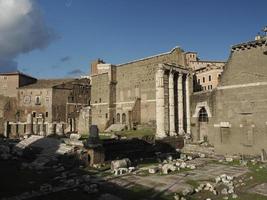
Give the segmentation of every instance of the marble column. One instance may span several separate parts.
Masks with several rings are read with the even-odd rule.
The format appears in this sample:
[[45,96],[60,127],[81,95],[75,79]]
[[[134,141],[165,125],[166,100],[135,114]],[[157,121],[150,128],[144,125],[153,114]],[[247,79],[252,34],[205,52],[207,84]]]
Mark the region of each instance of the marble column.
[[9,136],[10,130],[9,125],[10,127],[9,122],[10,121],[5,121],[4,126],[4,137],[8,138]]
[[38,125],[40,125],[40,131],[39,135],[44,136],[45,136],[44,127],[44,120],[43,117],[40,121],[42,122]]
[[158,68],[155,76],[156,84],[156,127],[157,125],[156,134],[156,138],[162,138],[166,137],[166,135],[164,127],[164,115],[165,111],[164,106],[165,108],[164,97],[164,70],[162,64],[159,64],[159,68]]
[[27,117],[26,133],[26,135],[30,135],[33,134],[33,119],[32,114],[28,114]]
[[183,111],[183,74],[181,73],[179,73],[177,82],[178,98],[178,133],[179,135],[183,135],[185,132],[184,133],[183,123],[183,119],[184,121],[183,116],[184,118]]
[[175,123],[174,106],[174,78],[173,73],[174,72],[170,71],[169,78],[169,134],[170,136],[174,136],[176,135],[175,130]]
[[191,133],[191,121],[190,106],[190,93],[189,82],[190,78],[189,74],[187,74],[186,79],[185,85],[186,89],[186,127],[187,127],[186,131],[187,135],[190,135]]

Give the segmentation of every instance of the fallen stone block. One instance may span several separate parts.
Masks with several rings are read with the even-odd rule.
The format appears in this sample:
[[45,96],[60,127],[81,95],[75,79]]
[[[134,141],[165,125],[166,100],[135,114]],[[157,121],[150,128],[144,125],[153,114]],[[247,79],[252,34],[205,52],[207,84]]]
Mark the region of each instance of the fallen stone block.
[[108,193],[104,194],[103,194],[97,199],[100,200],[120,200],[122,199],[118,197]]
[[123,168],[127,168],[131,166],[131,161],[127,158],[120,160],[115,160],[111,162],[111,170],[114,171],[116,169]]
[[154,167],[153,168],[149,168],[148,171],[150,174],[154,174],[158,172],[158,168]]

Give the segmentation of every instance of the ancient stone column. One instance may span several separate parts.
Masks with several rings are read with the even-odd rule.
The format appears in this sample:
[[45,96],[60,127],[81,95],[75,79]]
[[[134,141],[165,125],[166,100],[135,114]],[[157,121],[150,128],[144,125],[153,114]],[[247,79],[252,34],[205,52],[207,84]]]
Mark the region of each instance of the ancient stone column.
[[4,124],[4,137],[8,138],[10,133],[9,125],[9,121],[6,121]]
[[176,135],[175,130],[175,123],[174,106],[174,77],[172,72],[170,70],[169,79],[169,134],[170,136],[174,136]]
[[156,133],[156,137],[158,138],[162,138],[166,137],[166,135],[164,127],[164,112],[165,114],[164,106],[165,108],[164,99],[164,72],[163,65],[159,63],[159,67],[157,71],[155,76],[156,84],[156,127],[157,125]]
[[30,135],[33,134],[33,121],[32,114],[28,114],[27,117],[26,131],[26,135]]
[[179,135],[183,135],[184,134],[183,121],[183,116],[184,118],[183,111],[183,74],[181,73],[179,73],[177,82],[178,98],[178,133]]
[[39,135],[44,136],[45,136],[44,127],[44,119],[43,118],[39,121],[41,121],[40,128],[40,130]]
[[56,134],[60,136],[62,136],[64,133],[64,127],[63,123],[57,123],[56,126]]
[[187,74],[186,79],[185,85],[186,89],[186,127],[187,127],[186,131],[187,135],[190,135],[191,133],[191,121],[190,106],[190,94],[189,81],[190,79],[189,74]]

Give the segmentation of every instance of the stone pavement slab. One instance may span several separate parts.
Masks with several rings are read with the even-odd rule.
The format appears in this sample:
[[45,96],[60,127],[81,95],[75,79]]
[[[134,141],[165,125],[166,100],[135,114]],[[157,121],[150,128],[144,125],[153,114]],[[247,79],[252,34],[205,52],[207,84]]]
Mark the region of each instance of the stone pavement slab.
[[263,183],[259,185],[258,185],[253,188],[249,190],[249,192],[259,194],[265,196],[267,196],[267,183]]
[[152,188],[157,191],[180,192],[189,187],[192,187],[186,182],[189,180],[201,181],[204,180],[210,180],[214,181],[215,177],[220,176],[218,175],[226,174],[230,176],[237,177],[242,175],[248,172],[248,168],[240,167],[230,166],[219,164],[213,164],[211,163],[204,166],[191,171],[188,171],[175,174],[163,175],[156,174],[152,175],[144,176],[132,175],[119,177],[110,181],[117,184],[121,186],[132,185],[140,185],[148,188]]

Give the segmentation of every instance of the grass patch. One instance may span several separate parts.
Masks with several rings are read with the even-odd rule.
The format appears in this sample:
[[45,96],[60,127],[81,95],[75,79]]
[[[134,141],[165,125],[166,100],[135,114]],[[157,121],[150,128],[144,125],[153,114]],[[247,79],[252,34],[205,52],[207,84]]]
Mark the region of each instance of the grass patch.
[[141,138],[145,136],[154,136],[155,134],[155,130],[151,129],[141,129],[139,130],[130,130],[115,132],[118,134],[122,136],[124,136],[128,138]]
[[186,183],[194,187],[195,188],[199,186],[199,183],[197,181],[193,180],[187,180]]

